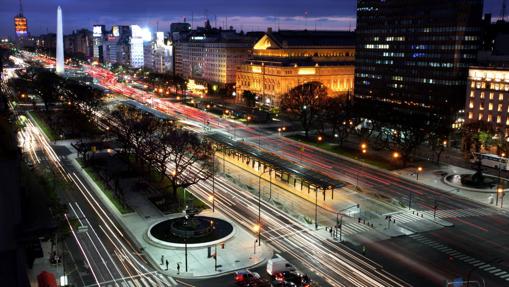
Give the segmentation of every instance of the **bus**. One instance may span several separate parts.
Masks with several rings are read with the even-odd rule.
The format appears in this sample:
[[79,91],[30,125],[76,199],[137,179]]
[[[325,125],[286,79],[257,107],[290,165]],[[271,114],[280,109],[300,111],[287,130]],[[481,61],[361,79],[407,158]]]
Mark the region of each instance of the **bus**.
[[494,168],[496,169],[500,169],[505,171],[509,170],[509,162],[508,158],[506,158],[499,156],[495,154],[488,154],[484,153],[480,154],[478,153],[474,153],[474,158],[472,159],[472,163],[476,163],[479,159],[480,157],[481,165]]

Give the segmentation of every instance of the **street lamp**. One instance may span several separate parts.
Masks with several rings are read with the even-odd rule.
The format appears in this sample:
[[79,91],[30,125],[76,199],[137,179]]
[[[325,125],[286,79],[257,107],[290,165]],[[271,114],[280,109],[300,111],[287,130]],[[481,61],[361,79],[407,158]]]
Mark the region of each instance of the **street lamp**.
[[254,225],[253,230],[258,233],[258,238],[255,242],[255,245],[257,242],[259,247],[261,244],[261,228],[260,221],[258,224]]
[[496,205],[498,206],[498,199],[500,196],[501,200],[501,204],[500,206],[502,209],[503,205],[503,199],[505,195],[504,189],[500,187],[498,188],[497,189]]
[[419,175],[423,170],[423,169],[420,165],[417,169],[416,178],[417,182],[419,179]]
[[[363,143],[360,145],[361,153],[359,156],[359,158],[362,162],[362,155],[366,154],[367,152],[368,145],[365,143]],[[358,168],[356,175],[356,190],[358,189],[359,179],[359,175],[360,171]]]
[[392,156],[395,160],[396,159],[400,158],[400,153],[398,152],[393,152]]

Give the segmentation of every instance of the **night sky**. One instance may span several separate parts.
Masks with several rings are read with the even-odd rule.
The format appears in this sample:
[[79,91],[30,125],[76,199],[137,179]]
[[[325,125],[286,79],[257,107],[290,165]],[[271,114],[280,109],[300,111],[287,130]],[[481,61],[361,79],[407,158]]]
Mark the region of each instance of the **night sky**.
[[[356,0],[183,0],[27,0],[23,0],[24,14],[28,19],[29,32],[34,35],[55,31],[56,23],[56,7],[61,4],[63,11],[65,33],[70,33],[73,29],[86,28],[91,30],[93,24],[105,24],[108,28],[113,24],[137,24],[150,27],[154,31],[158,22],[160,31],[168,31],[170,22],[183,21],[185,17],[190,23],[194,14],[194,26],[203,24],[206,14],[211,21],[211,25],[224,26],[228,16],[228,26],[233,25],[236,29],[245,31],[260,30],[265,31],[268,26],[284,29],[333,29],[353,29],[355,25],[355,14]],[[18,0],[0,0],[0,36],[14,36],[13,18],[19,9]],[[499,16],[502,0],[485,0],[485,12],[492,12],[494,16]],[[304,16],[307,10],[307,17]]]

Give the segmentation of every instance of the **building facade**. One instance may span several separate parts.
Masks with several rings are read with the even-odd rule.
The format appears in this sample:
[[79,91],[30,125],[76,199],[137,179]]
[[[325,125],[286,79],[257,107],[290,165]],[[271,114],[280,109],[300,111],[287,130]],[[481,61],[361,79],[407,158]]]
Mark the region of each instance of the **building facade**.
[[65,53],[71,57],[82,57],[83,59],[87,59],[92,57],[93,49],[93,39],[92,32],[86,29],[80,29],[82,30],[74,31],[68,35],[64,36],[64,45]]
[[253,56],[240,67],[236,76],[236,86],[237,100],[240,101],[242,93],[249,91],[258,95],[259,102],[268,105],[279,104],[281,96],[300,84],[315,81],[322,82],[328,89],[328,95],[333,96],[353,92],[355,45],[355,34],[351,32],[335,31],[282,31],[274,32],[270,30],[253,46]]
[[483,0],[457,0],[453,1],[433,0],[415,0],[410,3],[406,0],[357,0],[357,38],[355,72],[355,97],[357,101],[368,105],[383,104],[394,110],[410,113],[416,112],[430,114],[442,113],[451,115],[463,108],[467,81],[468,68],[476,63],[477,53],[481,43],[481,26],[483,6]]
[[484,67],[472,67],[469,71],[467,94],[465,112],[466,122],[484,121],[490,123],[499,128],[508,136],[509,118],[509,67],[502,68]]
[[224,85],[231,85],[235,84],[235,77],[238,67],[249,58],[253,44],[255,40],[235,32],[235,30],[224,30],[213,28],[209,24],[204,28],[200,28],[190,33],[186,38],[174,43],[175,51],[175,73],[185,79],[217,84]]

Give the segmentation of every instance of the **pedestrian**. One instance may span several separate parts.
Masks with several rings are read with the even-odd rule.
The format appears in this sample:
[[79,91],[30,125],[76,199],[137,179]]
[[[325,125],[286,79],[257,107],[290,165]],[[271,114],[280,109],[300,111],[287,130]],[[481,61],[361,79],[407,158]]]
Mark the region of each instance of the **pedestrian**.
[[164,255],[161,255],[161,261],[160,265],[164,265]]
[[181,264],[177,263],[177,274],[181,273],[180,272],[180,265]]
[[333,230],[332,227],[329,227],[329,231],[332,238],[332,234]]
[[167,259],[165,263],[166,263],[166,272],[168,269],[169,263]]

